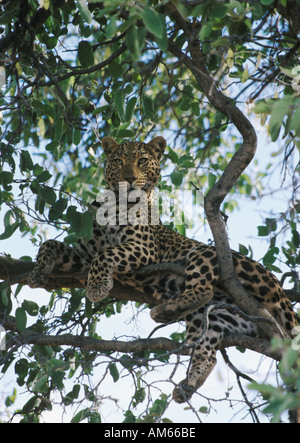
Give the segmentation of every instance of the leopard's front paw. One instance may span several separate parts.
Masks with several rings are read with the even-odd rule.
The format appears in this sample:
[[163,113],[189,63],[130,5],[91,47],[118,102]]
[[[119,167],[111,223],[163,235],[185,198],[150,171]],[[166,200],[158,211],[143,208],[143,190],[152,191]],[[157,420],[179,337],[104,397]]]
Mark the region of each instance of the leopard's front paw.
[[172,397],[176,403],[183,403],[188,401],[192,396],[195,391],[193,387],[188,385],[188,383],[187,379],[183,380],[179,384],[173,391]]
[[181,311],[181,310],[177,304],[173,302],[168,302],[170,303],[165,303],[161,305],[159,305],[153,308],[150,313],[151,317],[155,322],[162,323],[167,323],[176,320],[180,317]]
[[93,282],[88,282],[86,290],[86,294],[89,299],[93,302],[98,302],[104,299],[108,296],[113,286],[113,279],[105,279],[99,283]]
[[44,287],[47,285],[49,278],[49,274],[36,269],[31,273],[30,273],[27,279],[27,281],[28,285],[32,288]]

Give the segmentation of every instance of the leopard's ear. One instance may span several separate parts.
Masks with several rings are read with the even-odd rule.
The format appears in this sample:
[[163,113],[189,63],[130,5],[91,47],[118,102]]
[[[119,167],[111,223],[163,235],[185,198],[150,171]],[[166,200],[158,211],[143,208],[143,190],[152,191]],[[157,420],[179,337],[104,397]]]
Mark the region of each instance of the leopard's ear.
[[161,136],[158,136],[148,143],[147,142],[147,146],[151,149],[151,151],[155,157],[156,157],[159,161],[164,152],[167,144],[165,139]]
[[101,141],[101,144],[105,153],[108,159],[112,154],[119,145],[118,144],[115,140],[110,137],[106,136],[107,137],[103,137]]

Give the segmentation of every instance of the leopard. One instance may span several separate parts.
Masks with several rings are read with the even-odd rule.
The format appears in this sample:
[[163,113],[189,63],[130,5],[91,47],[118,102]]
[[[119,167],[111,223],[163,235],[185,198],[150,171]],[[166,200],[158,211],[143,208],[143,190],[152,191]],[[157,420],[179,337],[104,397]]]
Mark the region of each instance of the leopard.
[[[108,297],[113,287],[115,279],[144,293],[157,302],[150,312],[151,318],[157,323],[184,321],[186,325],[186,343],[190,357],[186,378],[178,383],[173,392],[173,399],[178,403],[186,403],[207,379],[217,363],[216,353],[221,349],[224,338],[235,333],[254,337],[263,336],[259,325],[232,309],[234,304],[220,281],[218,258],[215,247],[184,236],[163,224],[155,213],[155,204],[153,193],[158,184],[161,173],[160,164],[168,143],[161,135],[147,142],[124,140],[120,143],[106,135],[101,142],[106,157],[105,176],[106,188],[92,204],[95,217],[92,237],[88,239],[79,238],[75,247],[56,240],[46,240],[40,247],[34,269],[27,279],[31,288],[45,287],[54,267],[67,272],[86,274],[86,297],[96,303]],[[256,261],[236,251],[231,251],[236,276],[251,296],[267,309],[274,318],[290,336],[297,323],[297,317],[277,278],[266,268]],[[171,271],[143,275],[140,271],[148,265],[170,263],[181,266],[184,271],[184,275]],[[130,197],[132,193],[139,196],[135,199]]]

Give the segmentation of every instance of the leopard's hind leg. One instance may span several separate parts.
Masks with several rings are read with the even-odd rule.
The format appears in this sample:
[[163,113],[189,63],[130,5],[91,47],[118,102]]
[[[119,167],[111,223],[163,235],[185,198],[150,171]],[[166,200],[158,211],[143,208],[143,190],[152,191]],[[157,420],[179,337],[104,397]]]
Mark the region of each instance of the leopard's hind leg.
[[157,306],[151,310],[151,318],[157,322],[165,323],[183,318],[190,313],[195,311],[209,302],[213,298],[214,292],[214,286],[218,279],[218,267],[216,254],[214,250],[209,250],[201,244],[190,251],[186,256],[185,271],[185,291],[173,300]]
[[225,336],[231,334],[241,334],[253,336],[258,336],[257,326],[252,322],[244,320],[238,314],[233,314],[227,310],[222,308],[216,308],[210,313],[208,321],[208,328],[204,331],[204,325],[206,321],[205,309],[204,307],[193,313],[188,315],[186,319],[187,335],[186,342],[191,345],[191,359],[186,378],[180,382],[173,392],[173,397],[176,402],[181,403],[188,401],[191,397],[203,384],[216,365],[217,360],[216,357],[217,350],[221,348],[222,341]]

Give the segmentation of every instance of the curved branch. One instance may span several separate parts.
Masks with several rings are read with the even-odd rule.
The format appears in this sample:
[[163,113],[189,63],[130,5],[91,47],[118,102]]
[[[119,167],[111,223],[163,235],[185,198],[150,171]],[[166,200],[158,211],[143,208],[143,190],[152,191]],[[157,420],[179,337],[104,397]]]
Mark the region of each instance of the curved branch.
[[220,178],[210,190],[205,198],[205,212],[214,238],[219,265],[220,280],[231,298],[243,311],[250,315],[258,315],[273,320],[273,325],[267,324],[263,325],[263,331],[269,339],[279,332],[281,336],[289,336],[265,308],[264,308],[252,297],[248,293],[236,277],[233,261],[225,224],[220,209],[221,204],[238,179],[255,155],[257,142],[256,132],[248,119],[229,98],[225,96],[219,91],[215,82],[208,71],[205,64],[205,58],[201,51],[199,41],[194,38],[194,33],[186,25],[185,30],[189,43],[190,57],[177,48],[173,42],[169,41],[169,50],[181,60],[192,73],[208,99],[213,106],[228,117],[234,124],[243,138],[242,146],[234,155]]

